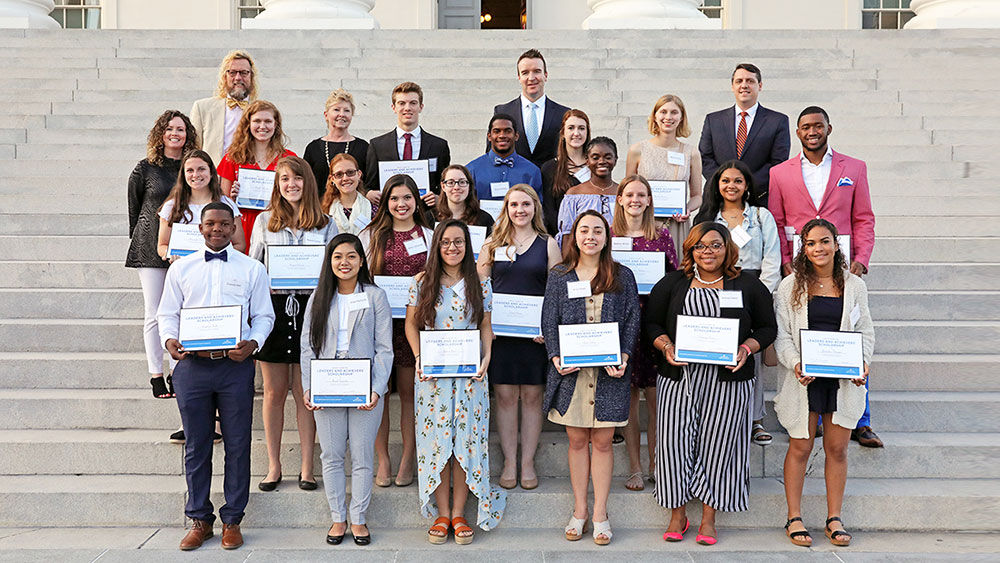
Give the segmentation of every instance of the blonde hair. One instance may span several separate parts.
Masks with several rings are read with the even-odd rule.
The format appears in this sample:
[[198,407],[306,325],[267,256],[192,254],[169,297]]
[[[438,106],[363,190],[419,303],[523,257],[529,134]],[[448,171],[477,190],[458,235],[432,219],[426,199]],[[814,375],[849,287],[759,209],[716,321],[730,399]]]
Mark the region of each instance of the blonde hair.
[[688,137],[691,133],[686,110],[682,101],[678,96],[670,94],[665,94],[656,101],[647,121],[649,133],[655,136],[659,135],[659,128],[656,122],[655,116],[658,110],[668,102],[672,102],[677,105],[681,112],[682,117],[680,123],[676,129],[676,137],[681,138]]
[[325,103],[324,111],[328,111],[334,105],[341,102],[347,102],[350,106],[353,113],[356,109],[353,95],[341,88],[339,88],[331,92]]
[[627,185],[633,182],[638,182],[645,186],[650,199],[649,203],[643,212],[641,222],[641,227],[644,238],[651,241],[659,239],[659,232],[655,223],[651,187],[648,181],[642,175],[631,175],[624,178],[619,184],[614,209],[612,225],[612,231],[617,236],[625,236],[628,230],[626,213],[623,206],[619,203],[618,199],[622,196]]
[[541,202],[534,188],[527,184],[517,184],[509,188],[504,198],[502,210],[494,225],[489,243],[486,244],[484,249],[487,253],[487,263],[492,265],[495,249],[514,244],[514,226],[509,217],[507,209],[509,200],[512,193],[518,192],[526,194],[533,201],[534,211],[531,226],[536,233],[544,238],[548,237],[542,216]]
[[247,60],[250,66],[251,78],[246,100],[251,103],[257,99],[257,68],[250,54],[241,50],[233,50],[224,57],[219,68],[219,77],[215,97],[224,99],[228,97],[228,91],[226,81],[226,72],[233,61],[238,60]]

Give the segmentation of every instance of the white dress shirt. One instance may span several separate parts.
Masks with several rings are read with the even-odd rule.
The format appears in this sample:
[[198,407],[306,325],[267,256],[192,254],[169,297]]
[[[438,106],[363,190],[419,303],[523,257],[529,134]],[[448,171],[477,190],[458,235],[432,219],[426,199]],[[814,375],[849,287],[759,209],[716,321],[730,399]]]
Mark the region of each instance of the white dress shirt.
[[828,145],[827,150],[819,165],[815,165],[811,163],[804,153],[800,153],[800,157],[803,180],[810,195],[816,209],[818,212],[827,187],[832,167],[832,148]]
[[544,121],[545,110],[547,97],[544,94],[534,102],[529,101],[523,94],[520,97],[521,102],[522,120],[522,125],[528,124],[528,115],[531,110],[531,103],[537,104],[537,109],[535,109],[539,131],[539,137],[541,134],[542,128]]
[[400,160],[403,160],[405,141],[404,134],[409,132],[412,136],[411,139],[412,153],[413,160],[419,159],[421,138],[421,128],[419,125],[412,131],[408,132],[403,130],[397,126],[396,128],[398,156]]
[[[241,305],[244,309],[241,333],[242,340],[254,340],[261,347],[270,333],[275,319],[269,289],[269,280],[264,266],[259,262],[239,252],[230,244],[224,250],[227,254],[227,261],[216,259],[205,261],[205,252],[210,250],[206,247],[174,262],[167,271],[163,292],[157,313],[161,342],[165,346],[169,339],[179,339],[180,312],[182,308],[204,307],[230,305]],[[252,325],[247,324],[247,311]]]
[[738,136],[739,126],[741,118],[741,111],[747,111],[746,121],[747,133],[749,134],[756,114],[759,107],[759,103],[755,103],[754,105],[746,110],[741,110],[739,106],[735,106],[734,134]]
[[235,106],[232,108],[226,108],[224,124],[223,147],[223,155],[227,151],[232,142],[233,137],[239,121],[243,114],[243,109],[239,106]]

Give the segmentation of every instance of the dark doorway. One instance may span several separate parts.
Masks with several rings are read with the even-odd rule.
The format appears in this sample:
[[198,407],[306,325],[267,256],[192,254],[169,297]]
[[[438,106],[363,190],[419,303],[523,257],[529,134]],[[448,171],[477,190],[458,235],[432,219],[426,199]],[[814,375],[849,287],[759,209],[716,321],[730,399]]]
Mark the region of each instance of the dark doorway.
[[526,29],[526,0],[481,0],[481,29]]

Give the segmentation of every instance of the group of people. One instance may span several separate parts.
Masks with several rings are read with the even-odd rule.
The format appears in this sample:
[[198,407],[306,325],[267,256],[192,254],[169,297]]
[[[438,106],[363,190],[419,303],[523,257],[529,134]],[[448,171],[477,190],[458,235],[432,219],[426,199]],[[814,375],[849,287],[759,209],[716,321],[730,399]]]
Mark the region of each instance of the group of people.
[[[273,492],[282,481],[281,446],[285,401],[292,390],[301,449],[298,487],[315,490],[314,443],[320,440],[323,482],[333,521],[325,540],[338,545],[348,532],[360,546],[371,542],[365,516],[374,487],[409,486],[417,475],[420,512],[435,519],[427,534],[430,543],[471,543],[475,532],[463,515],[470,491],[476,498],[478,527],[487,531],[499,525],[506,503],[505,489],[538,487],[534,457],[545,418],[566,428],[574,506],[564,537],[579,541],[590,523],[594,542],[606,546],[613,537],[607,510],[616,431],[623,431],[629,458],[628,490],[643,490],[652,481],[656,501],[672,511],[663,540],[681,541],[689,526],[684,506],[695,497],[704,503],[696,542],[716,544],[715,512],[747,510],[750,444],[768,445],[760,365],[780,366],[775,412],[791,438],[784,469],[788,512],[786,532],[795,545],[812,545],[800,513],[801,490],[814,437],[824,436],[828,509],[826,534],[836,546],[851,542],[839,518],[846,476],[847,442],[881,446],[868,421],[867,377],[874,337],[864,281],[875,237],[865,163],[832,151],[830,117],[821,107],[805,107],[795,126],[803,151],[789,160],[788,117],[758,104],[762,75],[754,64],[739,64],[731,75],[735,106],[706,116],[699,147],[680,141],[691,133],[684,102],[670,93],[657,99],[647,121],[651,137],[627,148],[625,179],[613,181],[619,148],[609,136],[593,136],[587,113],[559,105],[544,94],[547,72],[544,55],[532,48],[516,61],[521,96],[496,107],[487,127],[487,152],[466,165],[452,164],[447,141],[422,129],[423,91],[415,82],[401,82],[390,95],[397,128],[366,143],[349,132],[356,105],[350,93],[336,89],[325,102],[326,135],[310,142],[301,159],[287,148],[278,107],[257,97],[258,70],[249,54],[236,50],[223,59],[216,96],[195,102],[190,117],[174,109],[159,115],[148,137],[147,154],[129,177],[130,244],[126,266],[137,268],[143,292],[145,347],[153,396],[177,399],[183,425],[170,440],[185,443],[186,515],[193,521],[180,549],[195,549],[213,535],[214,509],[209,499],[212,442],[224,441],[225,465],[222,547],[242,546],[241,522],[248,499],[255,360],[261,364],[268,471],[257,488]],[[857,331],[864,335],[865,374],[850,380],[804,377],[799,363],[799,329]],[[679,362],[673,353],[679,315],[739,319],[739,343],[734,366]],[[371,399],[357,408],[322,408],[310,402],[310,362],[338,358],[370,358]],[[479,329],[482,355],[475,375],[445,379],[421,371],[421,331]],[[233,350],[186,351],[177,333],[183,308],[242,305],[242,337]],[[584,368],[560,365],[560,326],[617,322],[621,364]],[[315,289],[272,288],[268,277],[269,246],[324,245],[324,260]],[[493,294],[542,298],[540,334],[530,339],[492,334]],[[641,292],[633,272],[616,260],[612,250],[663,253],[664,277]],[[264,210],[239,205],[241,170],[274,171],[273,185]],[[656,216],[652,181],[683,181],[686,207],[668,216]],[[197,225],[205,246],[183,258],[171,254],[171,231],[178,225]],[[426,160],[429,184],[426,189],[407,173],[380,177],[380,162]],[[399,394],[402,451],[394,472],[389,452],[389,393]],[[496,487],[491,484],[488,438],[493,413],[504,459]],[[649,469],[641,466],[639,407],[647,406]],[[391,303],[386,288],[401,283],[410,287],[405,303]],[[345,462],[348,443],[351,451],[351,505],[347,508]],[[170,373],[164,378],[163,351],[169,352]]]

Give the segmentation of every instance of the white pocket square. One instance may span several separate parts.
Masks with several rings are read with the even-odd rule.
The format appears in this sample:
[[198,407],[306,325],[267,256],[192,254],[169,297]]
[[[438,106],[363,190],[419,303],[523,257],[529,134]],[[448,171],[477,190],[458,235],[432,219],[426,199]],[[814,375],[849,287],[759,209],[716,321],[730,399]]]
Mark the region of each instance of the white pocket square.
[[854,182],[851,178],[847,177],[843,177],[838,180],[837,187],[844,186],[853,186]]

